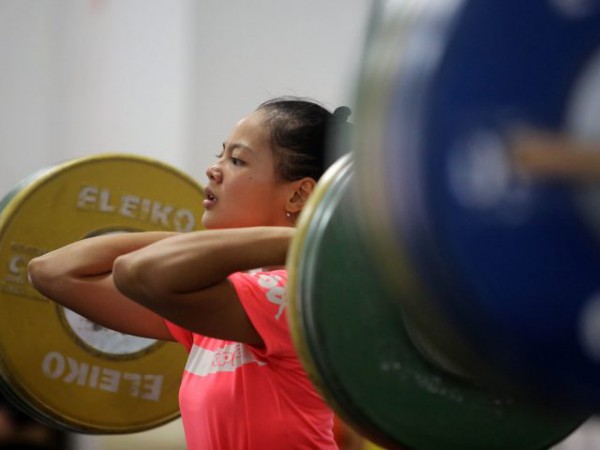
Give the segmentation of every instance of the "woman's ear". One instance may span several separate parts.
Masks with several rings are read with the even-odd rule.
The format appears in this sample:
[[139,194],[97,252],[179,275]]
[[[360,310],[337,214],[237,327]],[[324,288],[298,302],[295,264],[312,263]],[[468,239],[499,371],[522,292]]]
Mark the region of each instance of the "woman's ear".
[[306,177],[291,183],[292,191],[288,199],[285,210],[295,215],[300,212],[313,191],[317,183],[313,178]]

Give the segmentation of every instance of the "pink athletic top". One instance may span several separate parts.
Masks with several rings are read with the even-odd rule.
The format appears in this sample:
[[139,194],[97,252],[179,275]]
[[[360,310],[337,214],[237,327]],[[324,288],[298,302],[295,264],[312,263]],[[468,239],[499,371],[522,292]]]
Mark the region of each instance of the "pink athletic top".
[[285,310],[285,286],[288,274],[284,269],[270,272],[236,273],[229,277],[250,319],[265,343],[265,348],[257,348],[236,342],[219,340],[192,333],[169,322],[167,324],[173,336],[189,350],[188,361],[184,371],[179,397],[182,420],[189,450],[204,450],[337,449],[333,434],[333,414],[313,388],[297,357],[288,328]]

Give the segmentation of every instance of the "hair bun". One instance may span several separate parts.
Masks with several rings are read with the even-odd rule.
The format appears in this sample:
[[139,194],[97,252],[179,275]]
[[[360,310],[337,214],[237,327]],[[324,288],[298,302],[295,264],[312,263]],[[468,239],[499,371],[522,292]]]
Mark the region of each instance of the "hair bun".
[[339,106],[334,110],[333,115],[333,119],[337,122],[347,122],[352,112],[350,108],[346,106]]

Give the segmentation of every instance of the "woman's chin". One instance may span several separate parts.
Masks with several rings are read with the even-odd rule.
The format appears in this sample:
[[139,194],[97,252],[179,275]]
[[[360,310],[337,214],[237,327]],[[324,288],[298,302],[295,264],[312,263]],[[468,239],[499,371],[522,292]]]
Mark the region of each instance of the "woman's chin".
[[235,228],[241,226],[236,224],[231,220],[225,220],[216,216],[212,212],[205,211],[205,213],[203,214],[201,222],[204,229],[214,229]]
[[201,221],[203,228],[208,229],[214,229],[219,227],[216,224],[217,220],[207,211],[205,211],[202,217]]

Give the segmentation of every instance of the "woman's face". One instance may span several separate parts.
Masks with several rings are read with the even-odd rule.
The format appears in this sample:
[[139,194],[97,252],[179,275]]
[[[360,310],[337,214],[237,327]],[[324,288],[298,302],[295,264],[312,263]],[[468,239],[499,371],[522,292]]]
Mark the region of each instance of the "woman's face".
[[216,162],[207,169],[208,183],[206,187],[205,211],[202,220],[203,225],[208,229],[271,225],[287,225],[285,205],[290,192],[289,183],[281,182],[276,178],[274,156],[271,147],[270,131],[264,123],[264,113],[256,110],[238,122],[225,142]]

